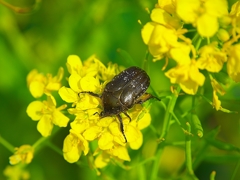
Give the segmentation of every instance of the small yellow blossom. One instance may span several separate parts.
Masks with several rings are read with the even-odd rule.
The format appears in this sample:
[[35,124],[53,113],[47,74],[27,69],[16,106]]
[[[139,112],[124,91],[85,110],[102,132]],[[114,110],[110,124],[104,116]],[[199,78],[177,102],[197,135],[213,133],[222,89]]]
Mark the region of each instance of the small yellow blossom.
[[178,46],[171,49],[170,52],[170,57],[176,61],[179,65],[184,64],[186,64],[190,62],[191,60],[189,56],[191,49],[192,48],[188,45],[184,43],[178,43]]
[[24,169],[23,170],[22,166],[17,166],[18,165],[14,166],[8,166],[4,169],[3,174],[7,177],[8,177],[9,180],[26,180],[30,179],[30,173]]
[[47,101],[42,101],[44,102],[38,101],[34,101],[29,104],[27,108],[27,113],[30,118],[35,121],[39,121],[37,127],[38,131],[40,132],[42,136],[46,137],[50,135],[54,124],[60,127],[66,127],[68,123],[69,119],[69,118],[64,115],[61,111],[62,110],[66,108],[66,105],[63,105],[57,108],[56,107],[56,101],[53,96],[48,96],[48,97]]
[[217,36],[220,41],[225,42],[229,40],[230,39],[230,35],[227,30],[220,28],[217,33]]
[[99,154],[95,159],[94,163],[97,168],[102,168],[106,166],[110,161],[110,156],[105,152],[103,152]]
[[151,13],[151,20],[154,22],[158,23],[167,27],[171,27],[175,29],[177,29],[181,28],[182,24],[180,19],[176,16],[174,16],[165,11],[164,9],[160,8],[154,8]]
[[210,77],[211,81],[211,85],[212,85],[214,91],[218,92],[219,94],[223,96],[226,92],[220,83],[218,82],[213,78],[212,77],[211,75]]
[[176,11],[180,18],[186,23],[191,23],[195,28],[196,26],[199,33],[199,34],[205,37],[211,37],[218,31],[219,25],[218,19],[228,15],[228,8],[227,1],[225,0],[208,0],[204,1],[200,0],[177,0],[176,3]]
[[69,56],[68,56],[66,65],[69,73],[72,74],[79,74],[81,73],[81,69],[83,65],[82,66],[82,62],[80,58],[76,55],[71,55]]
[[30,72],[27,77],[27,82],[30,92],[34,98],[38,98],[42,96],[43,94],[50,95],[52,91],[58,91],[61,86],[61,82],[64,72],[63,68],[61,67],[60,66],[57,76],[53,77],[52,76],[51,74],[47,74],[47,76],[45,76],[37,71],[35,69]]
[[236,82],[240,82],[240,44],[234,44],[236,45],[232,45],[229,50],[228,54],[229,58],[228,56],[227,67],[228,75]]
[[85,156],[86,155],[87,155],[89,151],[89,145],[87,140],[75,129],[71,129],[70,132],[70,134],[66,136],[65,140],[64,138],[63,149],[63,153],[64,159],[70,163],[73,163],[78,161],[83,151]]
[[126,147],[118,145],[117,145],[112,149],[107,151],[110,155],[114,156],[122,160],[128,161],[132,160],[130,158]]
[[239,35],[240,33],[240,1],[238,1],[234,3],[231,8],[230,15],[232,27],[232,33],[234,39],[238,33]]
[[15,148],[15,152],[14,155],[13,155],[9,158],[10,162],[10,164],[14,165],[19,163],[20,162],[26,163],[27,164],[31,163],[32,159],[33,159],[34,149],[33,150],[32,146],[28,145],[23,145],[18,148]]
[[199,72],[196,61],[194,60],[193,59],[190,63],[179,65],[171,69],[164,74],[169,78],[170,78],[171,83],[175,83],[179,84],[183,91],[184,91],[189,94],[193,95],[196,94],[197,91],[199,86],[201,86],[204,84],[205,78],[203,74]]
[[158,0],[158,6],[163,9],[170,14],[174,14],[176,10],[176,1],[174,0],[163,0],[165,1],[161,0]]
[[223,52],[219,49],[216,47],[217,43],[211,43],[213,44],[203,46],[199,51],[200,56],[198,59],[197,63],[199,68],[201,69],[205,69],[210,72],[218,72],[222,69],[223,65],[223,63],[227,61],[227,54]]
[[216,91],[214,89],[213,94],[213,106],[217,111],[221,109],[221,102],[218,98]]
[[80,58],[76,55],[71,55],[69,56],[68,56],[66,65],[68,70],[71,75],[73,74],[77,74],[81,77],[87,76],[85,75],[93,76],[97,75],[99,70],[102,69],[106,68],[105,67],[100,60],[97,59],[95,55],[89,57],[83,64]]
[[[59,94],[61,98],[65,101],[69,103],[73,103],[73,106],[77,105],[80,108],[84,106],[85,107],[87,107],[85,109],[97,107],[99,105],[99,101],[97,101],[96,97],[93,97],[88,94],[79,94],[80,92],[85,91],[98,92],[100,87],[100,85],[99,80],[95,79],[94,77],[86,76],[80,79],[76,78],[70,78],[76,75],[71,75],[69,79],[69,83],[71,88],[68,88],[64,86],[59,89]],[[80,96],[85,98],[89,98],[89,101],[88,101],[83,100],[85,99],[80,98]],[[90,103],[85,106],[84,102],[93,102],[91,103]]]
[[225,91],[221,85],[210,75],[211,83],[211,84],[213,88],[213,102],[212,104],[213,106],[217,111],[221,109],[222,108],[221,106],[221,102],[218,98],[217,91],[220,95],[224,95],[225,93]]
[[175,29],[167,28],[165,26],[152,22],[148,22],[143,28],[141,32],[144,43],[149,46],[148,47],[150,52],[154,57],[154,59],[161,59],[168,54],[165,53],[168,53],[171,48],[176,46],[179,43],[177,42],[178,38],[177,33]]

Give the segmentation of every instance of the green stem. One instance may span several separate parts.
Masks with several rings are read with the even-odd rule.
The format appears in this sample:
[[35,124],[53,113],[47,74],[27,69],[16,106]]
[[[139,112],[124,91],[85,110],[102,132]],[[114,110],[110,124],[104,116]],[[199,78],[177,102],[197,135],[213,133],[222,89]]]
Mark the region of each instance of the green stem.
[[60,155],[63,156],[63,153],[61,149],[60,151],[60,148],[50,142],[48,142],[47,145],[56,152]]
[[237,164],[232,175],[231,180],[237,179],[235,178],[240,166],[240,160],[238,160]]
[[209,145],[207,144],[209,143],[204,142],[203,144],[198,151],[197,155],[196,153],[196,157],[193,162],[193,163],[192,167],[193,165],[193,169],[197,169],[196,168],[204,158],[205,154],[205,152],[206,152]]
[[157,153],[155,156],[153,167],[151,175],[150,180],[157,180],[158,178],[157,176],[159,168],[159,164],[161,156],[163,151],[164,143],[161,143],[159,146]]
[[178,85],[178,87],[175,93],[173,94],[172,95],[168,105],[167,108],[166,112],[164,117],[163,126],[162,132],[159,139],[161,143],[158,145],[157,152],[155,156],[154,163],[153,161],[153,166],[150,178],[151,180],[155,180],[159,178],[157,178],[159,168],[159,164],[160,160],[163,150],[163,148],[165,145],[166,144],[161,141],[164,141],[168,131],[170,125],[170,121],[172,116],[172,113],[174,109],[178,96],[179,93],[181,89]]
[[[192,168],[192,164],[191,149],[191,140],[190,136],[186,134],[186,163],[187,169],[190,175],[194,175],[194,172]],[[191,132],[191,126],[188,122],[186,123],[188,132]]]
[[197,50],[198,50],[201,44],[202,40],[202,39],[199,35],[197,41],[195,48],[197,52]]
[[196,40],[199,39],[199,34],[197,33],[196,32],[193,38],[192,37],[192,41],[194,44]]
[[[189,174],[192,178],[193,180],[197,180],[199,179],[195,176],[192,165],[192,161],[191,146],[191,136],[187,134],[186,135],[186,152],[185,150],[186,158],[186,167]],[[186,123],[188,132],[191,133],[191,126],[189,122]]]
[[54,136],[54,134],[55,134],[62,128],[56,127],[54,127],[52,131],[51,136],[46,137],[42,137],[37,140],[32,146],[35,150],[35,152],[39,150],[45,142],[46,144],[47,142],[50,138]]
[[142,166],[144,165],[141,165],[137,168],[139,168],[138,171],[139,172],[138,175],[138,179],[141,180],[146,180],[146,172],[144,167]]
[[161,135],[159,139],[160,141],[164,140],[169,128],[170,121],[172,116],[173,112],[178,96],[179,93],[181,89],[178,85],[178,87],[175,93],[173,95],[172,93],[171,99],[169,103],[165,114],[163,123],[163,127]]
[[14,149],[16,148],[12,145],[1,136],[0,137],[0,144],[1,144],[5,147],[11,152],[13,153],[16,151]]
[[45,137],[42,137],[38,139],[32,146],[35,150],[39,150],[37,149],[40,148],[40,144],[41,144],[47,140],[49,138]]

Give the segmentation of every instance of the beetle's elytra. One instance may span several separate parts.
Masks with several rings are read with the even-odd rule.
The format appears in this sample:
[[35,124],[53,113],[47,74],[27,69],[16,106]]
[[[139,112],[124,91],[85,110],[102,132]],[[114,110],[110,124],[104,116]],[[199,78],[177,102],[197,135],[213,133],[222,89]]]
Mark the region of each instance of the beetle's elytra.
[[150,79],[145,71],[137,67],[133,66],[123,71],[117,75],[108,83],[106,85],[102,94],[100,95],[96,94],[92,92],[85,91],[80,93],[88,93],[93,96],[99,97],[102,101],[103,106],[103,110],[100,114],[101,118],[109,116],[113,116],[116,115],[119,120],[120,124],[120,129],[124,137],[126,142],[128,141],[125,135],[122,120],[120,114],[123,113],[131,120],[130,116],[127,114],[127,110],[131,108],[136,104],[141,104],[146,101],[152,98],[155,98],[160,101],[161,100],[155,97],[148,93],[146,91],[150,84]]

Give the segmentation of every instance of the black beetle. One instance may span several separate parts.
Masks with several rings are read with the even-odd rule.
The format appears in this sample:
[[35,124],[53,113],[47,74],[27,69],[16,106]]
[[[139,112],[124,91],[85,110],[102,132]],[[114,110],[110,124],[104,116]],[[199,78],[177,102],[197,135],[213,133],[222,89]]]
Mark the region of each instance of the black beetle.
[[127,143],[127,139],[124,133],[124,129],[120,113],[123,113],[131,120],[130,116],[126,112],[136,104],[141,104],[146,101],[152,98],[155,98],[160,101],[158,98],[146,92],[146,91],[150,84],[150,79],[145,71],[137,67],[133,66],[123,71],[119,74],[114,77],[111,81],[107,83],[102,94],[103,95],[99,95],[89,91],[84,91],[80,93],[87,93],[93,96],[98,97],[102,100],[104,110],[100,114],[100,118],[116,115],[119,120],[120,124],[120,129]]

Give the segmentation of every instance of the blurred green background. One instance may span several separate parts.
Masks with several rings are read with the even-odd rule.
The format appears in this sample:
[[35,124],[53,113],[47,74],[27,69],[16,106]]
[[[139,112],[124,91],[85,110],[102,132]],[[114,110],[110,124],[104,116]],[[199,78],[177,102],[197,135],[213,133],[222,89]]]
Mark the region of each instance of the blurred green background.
[[[142,41],[141,34],[141,26],[138,22],[140,19],[144,25],[149,20],[149,16],[145,8],[147,7],[151,10],[157,2],[156,0],[119,0],[115,1],[107,0],[79,0],[59,1],[54,0],[41,2],[38,9],[34,13],[26,14],[17,14],[0,4],[0,135],[15,147],[19,146],[23,144],[32,144],[41,137],[36,128],[37,124],[28,117],[26,113],[26,108],[30,102],[34,100],[28,90],[26,83],[26,76],[32,69],[36,68],[40,72],[56,74],[60,65],[66,70],[65,64],[68,55],[73,54],[79,55],[83,61],[94,53],[105,65],[110,61],[126,67],[133,65],[141,66],[146,54],[147,48]],[[61,156],[46,146],[34,157],[33,161],[28,167],[33,180],[54,179],[62,180],[67,179],[90,179],[96,176],[95,172],[90,170],[88,166],[80,168],[75,164],[70,164],[64,160]],[[228,114],[221,112],[216,112],[211,106],[206,103],[201,103],[198,111],[206,132],[219,125],[221,125],[220,139],[240,147],[239,136],[239,114]],[[197,175],[203,179],[208,176],[213,169],[223,174],[217,175],[218,179],[226,179],[231,175],[236,161],[232,161],[225,163],[212,164],[207,162],[202,164],[197,171]],[[151,83],[155,90],[162,92],[170,90],[169,80],[165,78],[161,70],[164,63],[162,60],[155,63],[149,61],[149,74],[151,78]],[[232,110],[239,111],[239,86],[235,86],[230,89],[232,90],[224,97],[235,101],[223,101],[223,106]],[[9,163],[9,157],[13,154],[0,144],[0,179],[6,179],[2,172]],[[120,168],[113,169],[107,168],[105,170],[110,172],[112,179],[126,179],[126,177],[133,177],[139,171],[126,171]],[[153,107],[152,113],[153,115],[153,126],[159,126],[164,114],[163,108],[158,104]],[[184,136],[178,126],[174,126],[169,134],[169,139],[176,140],[184,140]],[[55,144],[61,148],[64,137],[68,134],[68,128],[64,129],[52,139]],[[9,0],[8,2],[15,6],[24,7],[29,7],[36,2],[29,0]],[[135,65],[129,62],[117,52],[118,47],[128,52],[135,62]],[[179,106],[183,109],[191,103],[189,98],[181,97],[179,100]],[[170,154],[166,153],[166,157],[173,156]],[[210,88],[207,93],[211,94]],[[134,151],[130,154],[134,156]],[[194,142],[198,143],[198,139]]]

